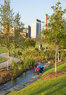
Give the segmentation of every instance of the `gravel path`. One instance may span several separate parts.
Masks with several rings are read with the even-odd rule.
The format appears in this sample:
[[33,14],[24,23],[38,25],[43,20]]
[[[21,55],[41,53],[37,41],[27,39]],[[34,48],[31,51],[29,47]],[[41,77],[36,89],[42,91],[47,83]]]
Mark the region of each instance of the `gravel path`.
[[[10,60],[9,58],[10,62],[10,64],[8,64],[8,61],[8,60],[4,62],[0,63],[0,68],[8,67],[7,66],[7,64],[9,66],[12,62],[14,60],[16,60],[17,63],[20,59],[13,57],[10,56]],[[4,53],[0,54],[1,58],[2,57],[8,58],[8,53]]]

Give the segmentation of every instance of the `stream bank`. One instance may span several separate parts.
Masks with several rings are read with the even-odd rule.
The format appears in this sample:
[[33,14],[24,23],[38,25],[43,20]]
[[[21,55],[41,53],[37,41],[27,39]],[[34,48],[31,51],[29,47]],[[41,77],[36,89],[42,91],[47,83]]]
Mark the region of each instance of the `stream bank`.
[[39,78],[40,78],[40,75],[35,75],[34,73],[34,69],[30,69],[32,70],[27,70],[29,71],[25,72],[19,77],[14,80],[8,81],[7,83],[0,85],[0,95],[5,95],[11,91],[17,91],[24,88],[25,87],[33,82]]
[[[17,91],[24,88],[25,87],[35,81],[41,77],[41,75],[38,75],[34,73],[34,69],[33,69],[26,71],[21,74],[22,75],[13,80],[7,82],[7,83],[0,85],[0,95],[5,95],[11,91]],[[45,63],[41,65],[45,66],[43,67],[48,67],[46,66],[50,65]]]
[[30,68],[26,68],[25,70],[21,71],[17,71],[17,74],[13,76],[13,70],[8,70],[7,72],[7,68],[0,69],[0,85],[5,83],[11,80],[13,80],[17,78],[25,72],[29,70],[34,69],[32,67]]
[[[17,72],[14,76],[13,74],[13,70],[8,70],[8,72],[6,67],[2,69],[0,69],[0,85],[5,83],[11,80],[13,80],[17,78],[25,72],[34,68],[35,67],[30,66],[29,68],[29,65],[26,69],[22,70],[17,70]],[[37,66],[40,62],[41,64],[41,61],[37,61]],[[47,61],[42,63],[45,65],[47,62]]]

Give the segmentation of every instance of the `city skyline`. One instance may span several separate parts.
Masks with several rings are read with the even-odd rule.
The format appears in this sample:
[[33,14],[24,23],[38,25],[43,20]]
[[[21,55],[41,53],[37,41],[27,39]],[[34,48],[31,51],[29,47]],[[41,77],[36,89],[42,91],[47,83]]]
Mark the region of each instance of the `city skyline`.
[[[21,16],[21,20],[25,25],[29,25],[32,26],[32,21],[33,23],[36,19],[40,19],[40,20],[45,22],[46,16],[45,18],[45,14],[51,15],[53,12],[51,8],[51,6],[55,5],[58,1],[62,2],[61,3],[62,10],[63,9],[65,9],[66,7],[66,0],[52,0],[53,1],[49,0],[44,0],[46,1],[42,0],[41,1],[39,0],[27,0],[29,1],[23,0],[21,0],[17,1],[19,0],[13,1],[15,0],[10,0],[11,8],[13,9],[14,13],[15,13],[19,12]],[[0,4],[2,4],[4,0],[0,0]]]

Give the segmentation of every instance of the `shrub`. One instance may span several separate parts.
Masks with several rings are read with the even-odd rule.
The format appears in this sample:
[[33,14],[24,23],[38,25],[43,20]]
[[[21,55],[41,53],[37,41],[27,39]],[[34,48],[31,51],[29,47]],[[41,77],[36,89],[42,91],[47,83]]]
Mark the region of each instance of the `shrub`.
[[25,38],[25,42],[24,42],[26,47],[33,46],[31,47],[35,47],[36,41],[32,39],[27,38],[26,40]]
[[13,60],[12,64],[12,68],[13,70],[16,66],[16,62],[17,61]]
[[34,49],[37,51],[40,49],[36,48]]
[[34,59],[30,59],[26,58],[25,63],[26,65],[31,66],[33,67],[35,63],[36,63]]
[[42,50],[44,50],[43,46],[41,49]]
[[13,76],[14,76],[18,73],[17,70],[17,65],[15,60],[13,60],[12,65],[12,67],[11,67],[13,71]]
[[47,57],[51,58],[55,58],[55,51],[54,50],[50,50],[49,52],[48,50],[48,54],[49,56]]
[[54,60],[51,60],[51,65],[55,64],[54,63]]
[[[36,63],[34,59],[30,57],[29,58],[25,57],[26,58],[22,57],[21,56],[21,61],[20,61],[23,66],[23,67],[25,70],[28,66],[33,67]],[[21,68],[21,67],[20,66],[20,68]]]
[[41,59],[42,61],[45,57],[45,53],[41,53]]
[[23,70],[24,67],[23,64],[21,64],[18,66],[18,70]]
[[62,60],[66,61],[66,52],[63,52],[62,55]]

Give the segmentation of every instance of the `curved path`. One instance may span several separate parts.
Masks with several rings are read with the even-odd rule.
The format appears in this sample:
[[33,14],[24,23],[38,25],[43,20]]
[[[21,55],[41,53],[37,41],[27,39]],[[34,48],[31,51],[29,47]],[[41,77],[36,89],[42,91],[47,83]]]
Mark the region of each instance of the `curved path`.
[[[4,62],[0,63],[0,69],[6,67],[7,67],[7,64],[8,66],[13,62],[11,61],[16,60],[17,63],[20,59],[13,57],[10,56],[10,60],[9,58],[10,62],[9,64],[8,64],[8,60]],[[4,53],[0,54],[1,58],[2,57],[8,58],[8,53]]]

